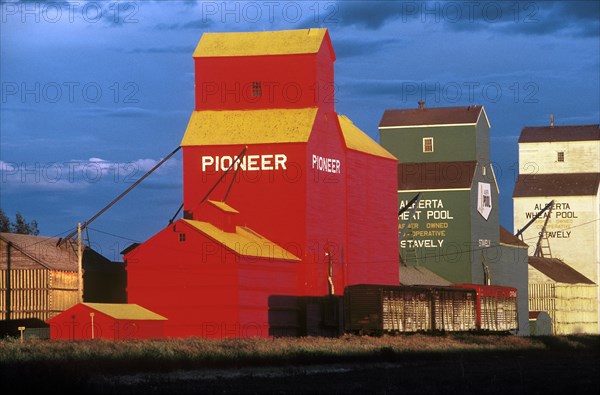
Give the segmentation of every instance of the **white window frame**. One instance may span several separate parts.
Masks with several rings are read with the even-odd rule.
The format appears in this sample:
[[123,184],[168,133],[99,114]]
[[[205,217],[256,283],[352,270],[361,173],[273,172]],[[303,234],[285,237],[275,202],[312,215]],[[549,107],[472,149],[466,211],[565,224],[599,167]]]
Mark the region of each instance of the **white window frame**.
[[[425,137],[424,136],[422,145],[423,143],[422,150],[423,148],[423,153],[433,153],[434,151],[434,138],[432,137]],[[431,150],[426,150],[426,142],[429,141],[431,142]]]

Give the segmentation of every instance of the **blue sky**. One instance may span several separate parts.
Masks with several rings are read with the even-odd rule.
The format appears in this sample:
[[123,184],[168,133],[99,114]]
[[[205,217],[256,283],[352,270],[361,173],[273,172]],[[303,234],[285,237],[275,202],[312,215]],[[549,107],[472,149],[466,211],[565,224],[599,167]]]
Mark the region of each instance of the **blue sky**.
[[[422,97],[428,107],[483,104],[491,124],[491,155],[500,189],[500,223],[512,231],[512,193],[518,168],[518,137],[523,126],[547,125],[552,113],[557,125],[598,124],[600,116],[600,2],[588,1],[393,1],[259,1],[239,2],[203,1],[78,1],[74,2],[2,1],[0,11],[0,138],[0,205],[11,218],[19,210],[28,220],[36,219],[43,236],[62,236],[98,212],[180,143],[193,107],[193,51],[203,32],[256,31],[318,27],[328,27],[337,57],[335,68],[337,112],[346,115],[378,142],[377,126],[385,109],[414,108]],[[182,202],[181,157],[179,153],[90,225],[89,236],[92,247],[110,259],[120,260],[119,252],[133,241],[144,241],[164,227]]]

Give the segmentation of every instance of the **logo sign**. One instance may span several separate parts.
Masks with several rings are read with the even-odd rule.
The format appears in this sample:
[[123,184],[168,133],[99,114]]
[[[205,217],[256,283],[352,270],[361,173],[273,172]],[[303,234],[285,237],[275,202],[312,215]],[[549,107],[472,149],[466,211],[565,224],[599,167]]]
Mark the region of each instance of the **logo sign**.
[[229,156],[202,156],[201,160],[202,164],[202,172],[211,171],[224,171],[233,165],[233,170],[237,170],[239,168],[244,171],[278,170],[281,169],[286,170],[287,155],[283,154],[265,154],[261,155],[246,155],[237,161],[237,157]]
[[340,174],[341,170],[341,166],[340,161],[334,158],[327,158],[323,157],[313,154],[312,157],[312,168],[321,171],[331,173],[335,173]]
[[484,183],[478,182],[478,198],[477,209],[484,219],[487,220],[492,209],[491,187],[489,183]]

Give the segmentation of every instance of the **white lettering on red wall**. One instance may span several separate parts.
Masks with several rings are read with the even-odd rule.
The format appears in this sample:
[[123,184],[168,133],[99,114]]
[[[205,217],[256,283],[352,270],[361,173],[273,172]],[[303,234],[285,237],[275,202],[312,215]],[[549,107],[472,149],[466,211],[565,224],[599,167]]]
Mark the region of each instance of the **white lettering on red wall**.
[[225,171],[231,167],[234,170],[239,169],[246,171],[273,170],[286,169],[287,156],[284,154],[265,154],[263,155],[246,155],[236,161],[237,157],[227,156],[202,156],[201,160],[202,166],[202,172],[211,171]]
[[327,158],[323,157],[313,154],[312,157],[312,168],[324,172],[340,174],[341,170],[340,160],[332,158]]

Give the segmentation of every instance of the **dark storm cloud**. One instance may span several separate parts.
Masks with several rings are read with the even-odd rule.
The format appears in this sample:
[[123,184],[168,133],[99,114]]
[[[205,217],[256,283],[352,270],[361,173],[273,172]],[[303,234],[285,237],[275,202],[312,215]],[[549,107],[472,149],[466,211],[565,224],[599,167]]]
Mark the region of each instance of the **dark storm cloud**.
[[152,54],[157,54],[164,53],[168,54],[179,53],[187,53],[185,54],[193,53],[196,47],[190,46],[170,46],[168,47],[159,47],[141,48],[137,48],[130,50],[126,51],[126,53],[139,54],[145,54],[143,53]]
[[341,25],[351,26],[352,25],[366,28],[376,30],[383,26],[387,22],[401,17],[406,11],[406,6],[405,2],[399,1],[375,1],[371,2],[355,1],[338,1],[336,15]]
[[333,42],[334,49],[337,59],[363,56],[372,54],[376,52],[379,52],[391,46],[401,45],[405,44],[399,39],[368,40],[346,39],[335,39]]
[[180,30],[201,29],[205,29],[214,24],[210,19],[204,18],[203,19],[199,19],[186,22],[168,23],[160,23],[155,25],[155,29],[160,30],[173,30],[175,31]]
[[452,30],[461,31],[474,31],[483,30],[500,32],[510,34],[525,34],[542,35],[560,33],[576,36],[596,36],[600,34],[600,1],[504,1],[492,0],[488,1],[380,1],[369,2],[349,1],[338,2],[336,15],[341,26],[356,26],[378,31],[384,24],[397,23],[439,24]]
[[441,17],[446,26],[454,30],[471,31],[482,30],[495,31],[510,34],[539,35],[549,35],[559,33],[571,36],[597,36],[600,32],[600,3],[593,1],[528,1],[510,2],[486,1],[476,3],[478,6],[472,6],[470,12],[465,13],[462,9],[460,19],[454,18],[448,10],[451,3],[441,3],[439,10]]

